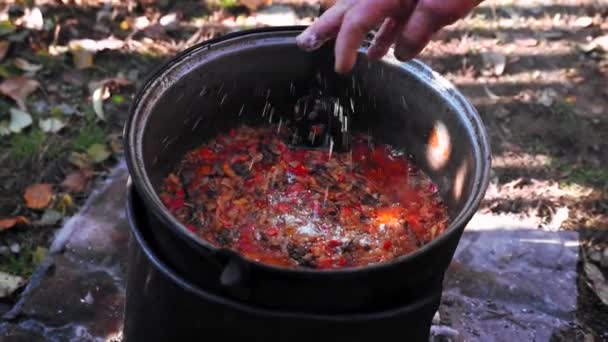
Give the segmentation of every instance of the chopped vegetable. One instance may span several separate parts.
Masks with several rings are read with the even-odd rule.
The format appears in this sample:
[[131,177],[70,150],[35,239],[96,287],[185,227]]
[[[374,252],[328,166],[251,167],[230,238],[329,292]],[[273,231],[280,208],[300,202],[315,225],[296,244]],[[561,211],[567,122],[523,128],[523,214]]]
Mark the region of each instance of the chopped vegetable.
[[448,223],[447,212],[438,195],[436,187],[427,176],[408,161],[403,152],[386,145],[375,143],[372,148],[367,135],[354,135],[352,153],[333,153],[330,158],[328,151],[303,148],[289,145],[292,134],[288,127],[269,126],[264,128],[240,127],[220,135],[198,148],[189,152],[165,180],[161,199],[169,211],[191,231],[218,247],[230,248],[253,260],[273,265],[322,269],[352,267],[384,262],[412,252],[445,231]]

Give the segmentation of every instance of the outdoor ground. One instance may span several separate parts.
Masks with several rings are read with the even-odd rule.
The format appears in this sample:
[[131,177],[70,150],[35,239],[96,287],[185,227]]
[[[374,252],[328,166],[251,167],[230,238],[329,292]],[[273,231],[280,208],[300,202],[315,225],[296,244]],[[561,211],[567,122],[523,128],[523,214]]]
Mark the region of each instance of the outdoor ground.
[[[151,68],[187,46],[234,30],[266,25],[309,24],[314,18],[317,9],[310,5],[271,6],[252,11],[254,0],[168,1],[4,1],[0,8],[0,224],[0,269],[19,283],[5,291],[0,285],[0,312],[8,310],[37,264],[43,259],[56,229],[84,203],[95,181],[101,179],[122,156],[121,133],[132,96]],[[493,149],[493,178],[481,211],[514,216],[543,230],[579,230],[582,242],[578,281],[584,288],[582,302],[594,310],[592,315],[581,314],[580,321],[597,331],[606,329],[608,296],[608,117],[608,1],[602,0],[510,1],[487,1],[467,18],[441,32],[420,57],[455,84],[473,101],[487,126]]]

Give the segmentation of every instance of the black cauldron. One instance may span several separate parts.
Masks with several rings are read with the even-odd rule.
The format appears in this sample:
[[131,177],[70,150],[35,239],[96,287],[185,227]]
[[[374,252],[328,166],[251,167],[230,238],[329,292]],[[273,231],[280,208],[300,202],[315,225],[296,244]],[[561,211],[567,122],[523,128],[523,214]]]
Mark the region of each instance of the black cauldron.
[[135,191],[129,186],[127,209],[132,233],[129,249],[129,264],[123,342],[197,341],[206,339],[228,341],[262,341],[275,342],[346,341],[350,342],[389,341],[400,335],[404,341],[428,341],[431,320],[439,305],[441,291],[434,291],[406,303],[394,303],[393,307],[385,310],[336,314],[319,314],[289,310],[269,309],[219,295],[196,285],[168,265],[150,231],[142,202]]
[[[140,219],[135,239],[140,246],[146,238],[154,242],[154,253],[162,258],[163,266],[187,280],[189,288],[201,289],[226,301],[236,301],[264,310],[280,310],[317,315],[353,315],[390,310],[427,298],[435,298],[430,305],[437,309],[444,273],[452,258],[463,229],[477,209],[487,187],[490,167],[490,151],[484,127],[474,108],[451,84],[418,61],[402,63],[389,56],[374,62],[367,60],[363,47],[353,73],[347,77],[333,73],[333,48],[331,44],[313,53],[304,52],[296,47],[295,37],[303,27],[278,27],[238,32],[191,47],[155,71],[136,96],[125,132],[127,160],[133,184],[133,197],[141,198]],[[415,252],[386,263],[361,267],[332,270],[291,269],[271,266],[251,261],[230,250],[219,249],[192,234],[165,209],[158,196],[162,181],[184,153],[217,134],[242,123],[258,123],[269,118],[259,116],[270,108],[277,115],[292,112],[297,100],[307,95],[310,89],[321,86],[328,96],[347,100],[353,112],[352,129],[368,131],[375,139],[406,149],[415,163],[437,183],[452,223],[443,235]],[[146,282],[130,280],[127,296],[133,297]],[[175,290],[185,286],[175,285]]]

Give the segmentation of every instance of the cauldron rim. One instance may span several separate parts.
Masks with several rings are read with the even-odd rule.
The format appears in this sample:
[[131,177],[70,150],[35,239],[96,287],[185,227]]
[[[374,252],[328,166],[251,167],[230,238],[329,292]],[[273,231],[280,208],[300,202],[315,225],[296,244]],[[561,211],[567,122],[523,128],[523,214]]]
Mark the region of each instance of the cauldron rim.
[[[474,155],[479,165],[486,165],[475,168],[473,178],[477,180],[474,184],[472,194],[456,217],[452,220],[444,233],[411,253],[397,257],[389,261],[362,266],[326,269],[291,268],[267,264],[246,258],[237,252],[223,248],[218,248],[190,231],[163,206],[146,173],[143,160],[139,156],[137,139],[143,132],[137,132],[139,115],[139,107],[142,97],[158,77],[196,51],[205,50],[215,44],[246,36],[274,34],[292,34],[295,38],[295,34],[303,30],[307,26],[277,26],[244,30],[227,34],[192,46],[157,67],[138,90],[129,111],[130,115],[125,125],[123,133],[127,165],[135,188],[140,195],[146,207],[152,208],[152,214],[189,245],[211,257],[216,254],[222,253],[245,263],[266,270],[299,274],[332,275],[339,274],[346,275],[355,273],[381,271],[393,267],[397,264],[409,262],[442,246],[453,234],[460,234],[459,228],[463,229],[476,212],[489,184],[491,164],[490,146],[483,123],[477,111],[453,84],[420,61],[416,59],[403,63],[397,60],[392,53],[387,54],[381,61],[401,67],[409,71],[422,82],[426,82],[443,95],[461,115],[466,117],[465,122],[479,144],[472,147],[478,151]],[[366,48],[362,47],[360,51],[364,52]]]

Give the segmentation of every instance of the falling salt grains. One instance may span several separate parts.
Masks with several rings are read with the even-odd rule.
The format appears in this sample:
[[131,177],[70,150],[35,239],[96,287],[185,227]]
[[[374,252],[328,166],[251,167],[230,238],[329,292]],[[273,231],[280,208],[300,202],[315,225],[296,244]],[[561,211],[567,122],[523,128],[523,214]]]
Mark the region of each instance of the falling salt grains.
[[333,151],[334,143],[333,138],[330,138],[330,142],[329,149],[328,159],[331,159]]
[[199,96],[205,96],[207,93],[207,86],[204,86],[201,91],[200,90]]
[[409,105],[408,107],[407,103],[405,99],[405,96],[402,96],[401,99],[403,107],[405,110],[409,110]]
[[245,105],[243,104],[240,109],[238,115],[238,117],[241,117],[243,113]]
[[295,145],[297,141],[298,135],[297,137],[297,132],[294,131],[294,134],[292,136],[292,144],[294,144]]
[[292,96],[295,95],[295,86],[292,80],[290,83],[290,93]]
[[194,132],[202,120],[202,117],[200,117],[200,118],[196,120],[195,124],[193,125],[192,130]]
[[227,95],[229,94],[224,94],[224,95],[221,100],[220,103],[220,105],[223,105],[226,99],[227,99]]
[[269,121],[267,122],[272,123],[272,119],[274,114],[274,108],[273,108],[270,110]]
[[325,190],[324,194],[324,198],[323,205],[325,205],[327,201],[328,197],[328,191],[329,187],[326,187]]
[[354,101],[352,97],[348,100],[350,101],[351,111],[354,112]]
[[82,303],[88,304],[90,305],[94,303],[94,299],[89,290],[84,298],[81,298],[80,301]]
[[281,129],[282,123],[282,117],[280,117],[279,123],[277,129],[277,134],[279,134]]
[[251,161],[248,169],[250,170],[248,171],[251,171],[253,167],[255,161],[254,160],[253,158]]

